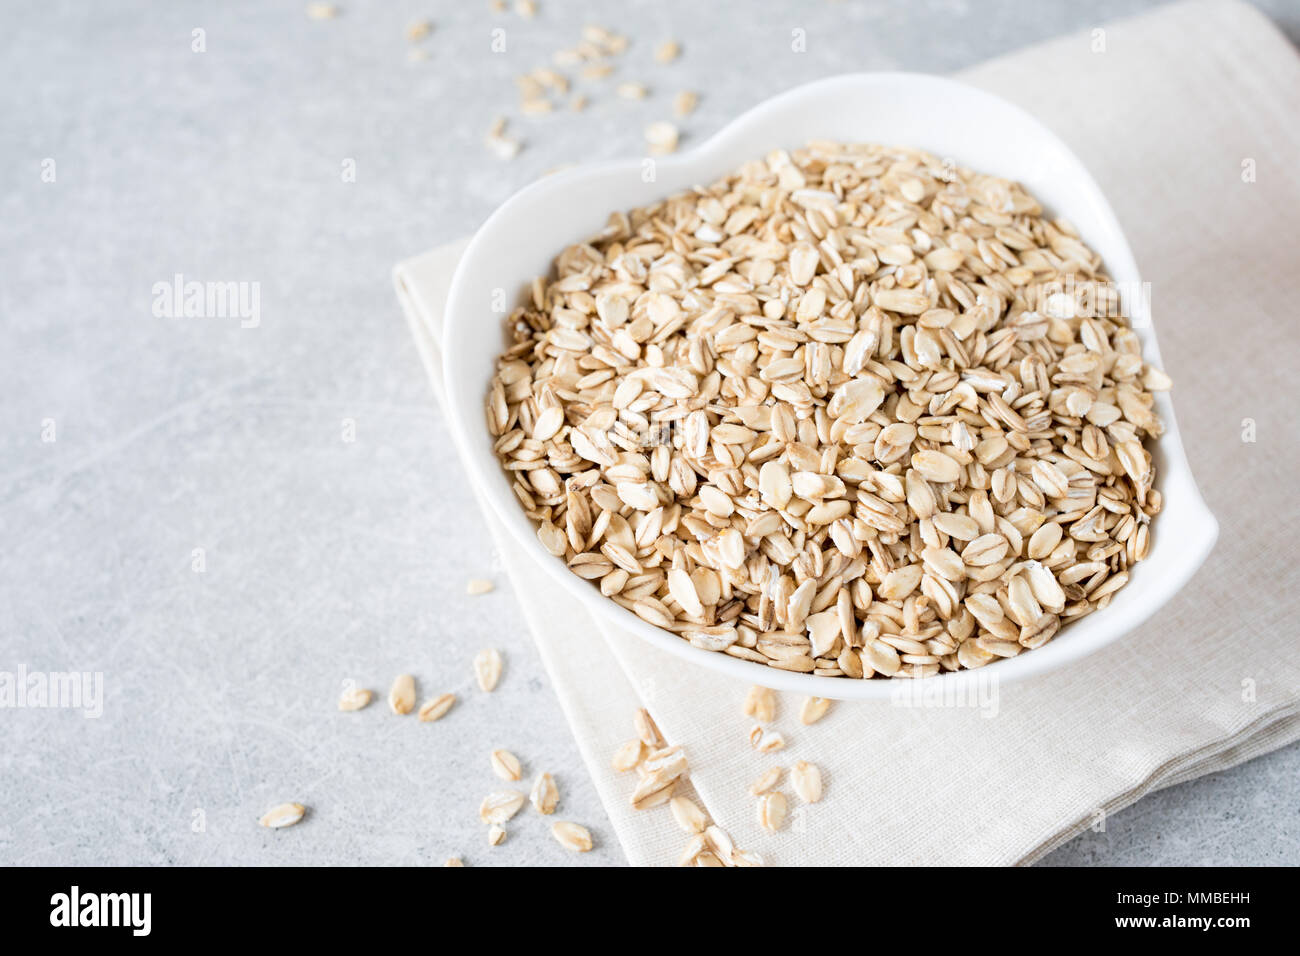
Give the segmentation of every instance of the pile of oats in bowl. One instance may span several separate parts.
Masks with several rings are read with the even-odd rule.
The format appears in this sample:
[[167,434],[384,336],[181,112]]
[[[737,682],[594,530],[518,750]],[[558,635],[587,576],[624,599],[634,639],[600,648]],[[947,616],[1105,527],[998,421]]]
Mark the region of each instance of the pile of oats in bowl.
[[1066,222],[1050,218],[1019,185],[912,149],[816,142],[749,162],[717,182],[611,218],[600,235],[564,250],[508,323],[512,343],[499,359],[486,407],[495,449],[544,547],[611,600],[699,647],[791,671],[852,678],[925,677],[1014,656],[1050,641],[1063,624],[1106,606],[1148,550],[1150,521],[1162,506],[1146,441],[1162,434],[1151,394],[1171,383],[1147,363],[1100,261]]

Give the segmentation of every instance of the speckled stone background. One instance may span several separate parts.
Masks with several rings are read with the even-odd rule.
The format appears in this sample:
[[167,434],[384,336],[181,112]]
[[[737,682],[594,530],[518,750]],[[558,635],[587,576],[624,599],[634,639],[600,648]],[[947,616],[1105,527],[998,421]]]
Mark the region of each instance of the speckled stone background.
[[[512,191],[558,164],[639,153],[644,124],[668,116],[674,91],[700,90],[700,110],[683,124],[685,147],[767,95],[822,75],[868,68],[950,72],[1031,43],[1155,6],[1142,0],[1003,2],[540,2],[536,20],[491,14],[485,0],[342,2],[337,20],[311,21],[300,2],[65,2],[0,8],[0,670],[102,672],[103,717],[66,710],[0,709],[0,864],[432,864],[458,852],[472,865],[622,862],[509,592],[467,598],[466,577],[493,575],[494,559],[388,283],[394,261],[471,231]],[[1048,857],[1047,864],[1300,863],[1299,746],[1154,795]],[[614,78],[647,82],[653,95],[639,104],[616,99],[611,81],[587,85],[588,111],[519,118],[512,78],[574,43],[585,22],[605,22],[634,40]],[[504,846],[488,848],[476,806],[493,785],[486,752],[501,745],[556,776],[564,796],[560,816],[589,824],[599,845],[584,857],[565,855],[533,812],[519,815]],[[154,316],[152,287],[180,273],[190,280],[259,283],[261,322]],[[380,692],[404,669],[417,675],[423,692],[457,691],[461,704],[434,726],[392,717],[382,704],[345,716],[333,709],[345,678]],[[509,663],[499,691],[489,698],[474,688],[468,662],[481,646],[501,646]],[[527,148],[509,164],[487,154],[481,140],[494,115],[506,114]],[[283,799],[311,806],[303,825],[278,833],[257,827],[257,816]],[[1300,37],[1300,4],[1260,2],[1293,40]],[[653,46],[671,36],[683,42],[683,58],[667,68],[653,63]],[[435,28],[411,61],[406,25],[428,17]],[[507,53],[488,51],[493,28],[506,30]],[[790,52],[790,30],[806,30],[807,53]]]

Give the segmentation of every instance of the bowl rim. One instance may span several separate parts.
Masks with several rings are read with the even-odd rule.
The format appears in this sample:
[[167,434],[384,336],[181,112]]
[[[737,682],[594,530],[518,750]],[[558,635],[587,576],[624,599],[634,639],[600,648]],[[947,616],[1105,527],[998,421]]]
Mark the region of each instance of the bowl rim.
[[[515,543],[531,555],[563,589],[582,603],[601,627],[631,633],[674,656],[749,683],[833,699],[888,699],[904,692],[961,693],[986,682],[1009,683],[1058,668],[1100,650],[1139,626],[1159,609],[1191,578],[1215,545],[1219,525],[1203,501],[1187,463],[1168,393],[1156,396],[1166,431],[1154,444],[1163,459],[1158,486],[1176,486],[1188,543],[1174,572],[1151,581],[1146,603],[1117,616],[1114,603],[1078,623],[1109,615],[1115,626],[1061,641],[972,670],[961,670],[918,679],[866,680],[791,672],[694,646],[676,634],[650,624],[609,599],[546,551],[508,486],[494,457],[479,455],[468,431],[471,421],[482,428],[482,400],[466,408],[459,396],[457,355],[466,325],[454,317],[482,311],[463,307],[472,266],[490,248],[497,231],[525,205],[594,177],[638,172],[643,158],[624,158],[582,165],[547,176],[523,187],[496,209],[476,232],[458,262],[447,295],[442,357],[451,432],[474,484]],[[972,97],[1013,116],[1054,149],[1071,167],[1095,213],[1112,235],[1113,248],[1105,258],[1109,273],[1140,276],[1126,237],[1104,194],[1082,162],[1049,128],[1021,108],[989,92],[952,79],[927,74],[891,71],[840,74],[797,86],[757,103],[692,149],[655,160],[663,168],[682,171],[705,163],[764,117],[794,102],[902,83],[931,87],[933,94]],[[1141,298],[1126,302],[1143,343],[1144,359],[1160,362],[1156,331]],[[676,191],[664,186],[663,195]]]

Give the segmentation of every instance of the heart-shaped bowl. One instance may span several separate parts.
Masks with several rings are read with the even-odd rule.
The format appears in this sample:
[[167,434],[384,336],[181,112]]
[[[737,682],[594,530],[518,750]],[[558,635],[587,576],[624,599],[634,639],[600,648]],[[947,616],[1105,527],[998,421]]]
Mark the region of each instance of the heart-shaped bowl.
[[1011,681],[1059,668],[1107,645],[1143,623],[1190,579],[1217,540],[1217,523],[1202,500],[1186,461],[1169,393],[1156,393],[1156,408],[1167,429],[1152,449],[1164,509],[1153,522],[1149,553],[1107,607],[1071,623],[1045,646],[983,667],[916,680],[861,680],[788,672],[703,649],[646,622],[605,597],[542,547],[496,458],[485,421],[484,402],[497,358],[505,343],[500,301],[521,295],[535,277],[549,274],[554,258],[567,246],[599,233],[612,211],[633,209],[715,179],[778,148],[794,148],[815,139],[918,147],[965,167],[1019,181],[1052,214],[1070,220],[1119,286],[1122,302],[1142,342],[1145,360],[1160,365],[1160,354],[1135,261],[1111,208],[1084,166],[1056,136],[1027,113],[993,95],[942,77],[903,73],[865,73],[828,78],[785,92],[749,110],[699,147],[675,156],[599,163],[554,174],[527,187],[505,202],[474,235],[453,277],[446,309],[443,361],[452,430],[472,480],[519,547],[550,572],[556,583],[617,631],[631,633],[693,665],[782,690],[837,699],[888,699],[903,683],[946,694],[973,690],[976,681]]

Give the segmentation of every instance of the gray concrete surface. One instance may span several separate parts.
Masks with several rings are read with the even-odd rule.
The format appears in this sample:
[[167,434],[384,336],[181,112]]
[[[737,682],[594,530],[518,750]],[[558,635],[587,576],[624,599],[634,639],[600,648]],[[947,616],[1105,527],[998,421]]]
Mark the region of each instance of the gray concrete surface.
[[[1021,46],[1153,6],[1145,1],[1066,2],[572,3],[542,0],[536,20],[490,14],[487,2],[342,2],[338,20],[309,21],[303,2],[123,3],[0,4],[0,670],[102,672],[103,716],[92,720],[73,710],[0,710],[0,864],[437,863],[458,852],[472,864],[617,864],[621,858],[509,592],[466,598],[466,577],[492,574],[494,561],[388,284],[393,261],[472,230],[510,192],[560,163],[638,153],[644,123],[667,115],[673,91],[701,90],[701,109],[684,124],[685,146],[768,94],[821,75],[860,68],[950,72]],[[1158,793],[1050,856],[1048,864],[1297,863],[1296,746],[1228,772]],[[510,121],[528,146],[512,164],[486,156],[480,139],[496,113],[516,114],[512,75],[542,63],[590,21],[606,22],[635,38],[617,77],[650,83],[652,98],[631,104],[594,85],[588,112]],[[590,824],[600,845],[583,858],[564,855],[535,815],[521,815],[504,846],[488,849],[475,808],[491,786],[487,747],[505,746],[560,779],[564,816]],[[259,283],[260,324],[244,329],[237,318],[166,318],[153,315],[154,285],[180,273],[190,280]],[[393,719],[381,705],[347,716],[332,711],[344,678],[381,691],[400,670],[412,670],[427,691],[457,690],[463,703],[438,725]],[[468,660],[489,643],[506,650],[508,673],[491,699],[473,689]],[[292,798],[313,808],[304,825],[277,834],[253,823],[270,804]],[[426,61],[408,60],[407,23],[432,18]],[[1293,39],[1300,35],[1297,3],[1261,2]],[[650,51],[671,35],[685,47],[676,65],[655,66]],[[788,54],[792,28],[806,29],[808,53]],[[506,29],[507,53],[488,52],[492,28]]]

